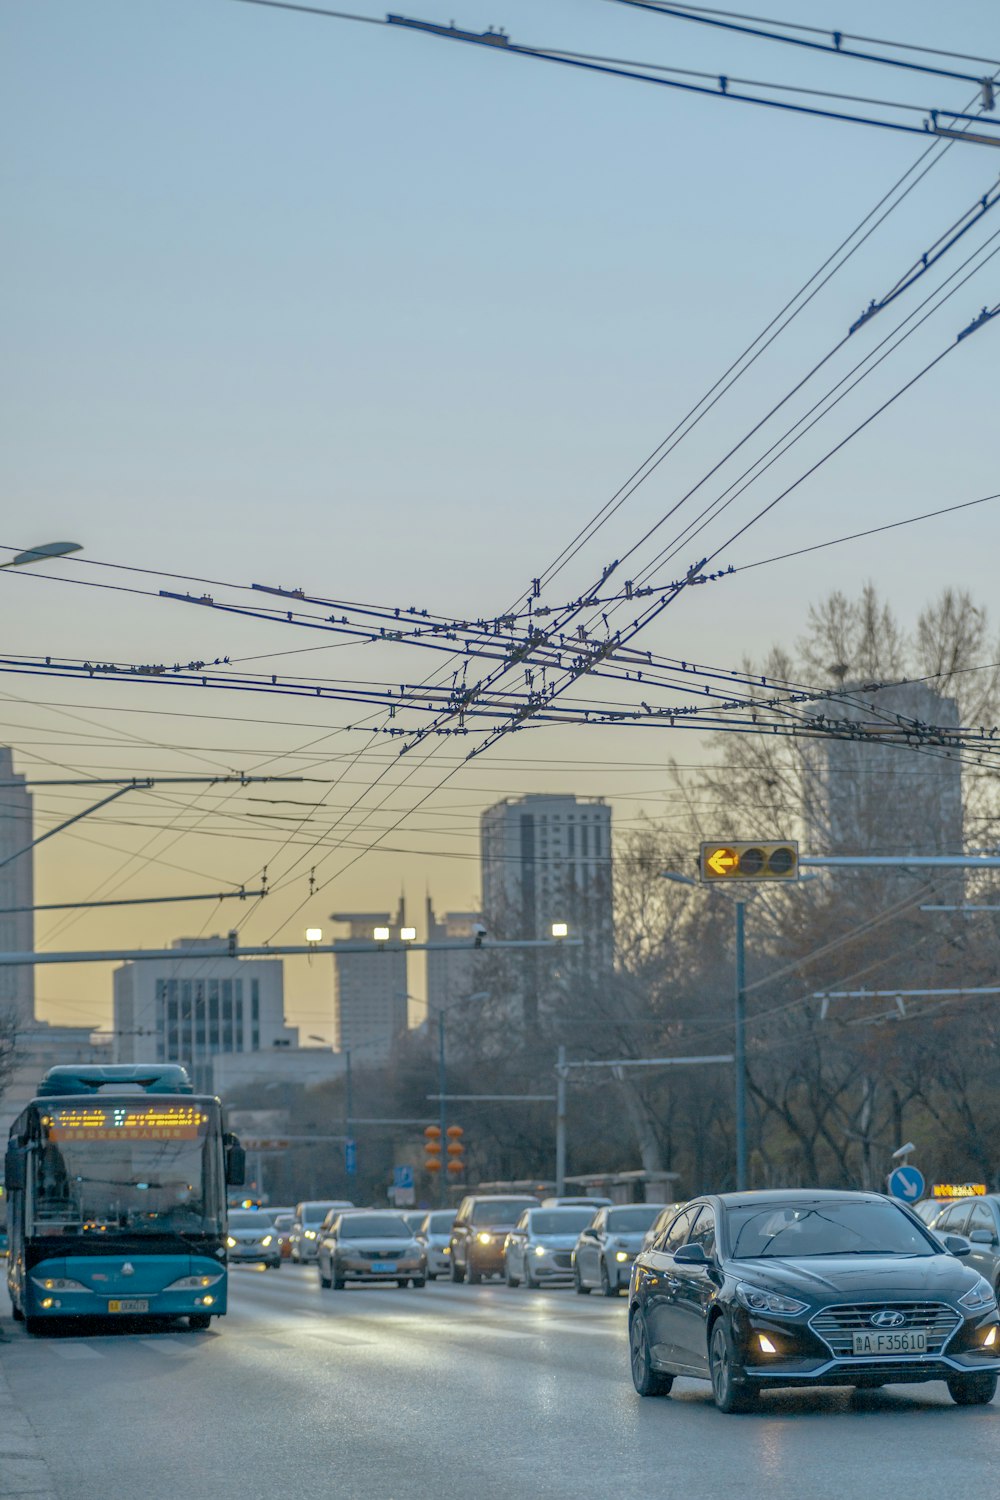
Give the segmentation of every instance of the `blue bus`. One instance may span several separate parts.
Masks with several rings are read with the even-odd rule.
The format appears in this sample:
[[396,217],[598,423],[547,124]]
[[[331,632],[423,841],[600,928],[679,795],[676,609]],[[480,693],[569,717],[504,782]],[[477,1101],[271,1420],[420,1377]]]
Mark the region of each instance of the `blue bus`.
[[185,1317],[192,1329],[203,1329],[227,1311],[226,1186],[243,1183],[245,1155],[236,1138],[225,1132],[221,1104],[217,1098],[195,1096],[186,1070],[178,1065],[153,1065],[56,1067],[47,1072],[35,1098],[12,1124],[5,1160],[9,1247],[7,1276],[14,1317],[36,1334],[51,1320],[72,1318]]

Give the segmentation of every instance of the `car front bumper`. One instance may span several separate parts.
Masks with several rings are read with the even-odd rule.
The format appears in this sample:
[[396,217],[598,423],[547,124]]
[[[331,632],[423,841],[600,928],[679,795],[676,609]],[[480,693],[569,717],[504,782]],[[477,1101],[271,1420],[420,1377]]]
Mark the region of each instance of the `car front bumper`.
[[421,1259],[407,1258],[392,1262],[392,1270],[374,1270],[370,1261],[345,1257],[338,1259],[334,1268],[335,1273],[338,1277],[349,1280],[392,1281],[412,1277],[419,1278],[426,1276],[426,1263]]

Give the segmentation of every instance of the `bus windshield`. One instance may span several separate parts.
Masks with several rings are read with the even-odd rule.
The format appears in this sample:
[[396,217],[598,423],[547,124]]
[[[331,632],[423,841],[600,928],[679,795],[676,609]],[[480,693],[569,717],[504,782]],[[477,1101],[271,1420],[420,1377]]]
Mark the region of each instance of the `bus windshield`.
[[130,1234],[203,1231],[221,1232],[222,1187],[210,1116],[202,1103],[135,1100],[104,1101],[97,1103],[49,1106],[41,1115],[34,1175],[33,1216],[35,1234],[104,1234],[124,1229]]

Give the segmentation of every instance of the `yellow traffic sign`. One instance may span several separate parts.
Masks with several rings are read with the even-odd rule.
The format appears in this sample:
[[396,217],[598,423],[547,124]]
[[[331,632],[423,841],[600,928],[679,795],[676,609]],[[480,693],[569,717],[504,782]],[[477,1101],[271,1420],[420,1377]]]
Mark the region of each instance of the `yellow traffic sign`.
[[701,843],[700,862],[702,880],[708,882],[723,880],[797,880],[799,873],[798,843],[794,841],[785,840],[765,843],[757,841],[730,842],[714,841]]

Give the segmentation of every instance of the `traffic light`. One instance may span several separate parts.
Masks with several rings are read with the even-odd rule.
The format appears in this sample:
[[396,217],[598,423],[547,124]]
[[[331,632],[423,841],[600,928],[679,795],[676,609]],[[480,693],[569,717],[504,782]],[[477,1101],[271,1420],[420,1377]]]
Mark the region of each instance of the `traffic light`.
[[447,1147],[447,1169],[448,1173],[456,1176],[464,1172],[465,1168],[463,1137],[464,1133],[462,1127],[455,1125],[449,1125],[446,1132],[448,1138]]
[[441,1132],[440,1128],[434,1124],[426,1127],[424,1131],[425,1139],[425,1152],[424,1169],[428,1172],[435,1175],[442,1170],[442,1162],[441,1155],[442,1151]]
[[708,882],[727,880],[747,881],[780,880],[797,880],[799,875],[798,842],[785,840],[780,842],[764,843],[756,841],[736,842],[715,841],[702,843],[700,847],[701,880]]

